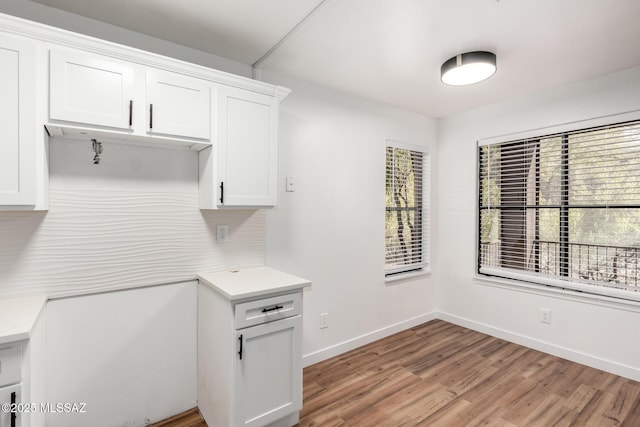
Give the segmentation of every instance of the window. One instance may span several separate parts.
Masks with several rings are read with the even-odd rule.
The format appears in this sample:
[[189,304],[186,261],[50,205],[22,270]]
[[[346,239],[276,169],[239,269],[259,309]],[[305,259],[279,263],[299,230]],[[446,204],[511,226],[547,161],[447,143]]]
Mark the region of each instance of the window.
[[395,143],[388,143],[386,151],[386,194],[385,273],[386,277],[392,277],[404,273],[425,271],[428,264],[427,228],[428,222],[427,209],[428,155],[425,148],[417,147],[410,147]]
[[502,142],[480,142],[478,150],[479,171],[478,272],[482,274],[517,279],[604,295],[640,300],[640,172],[640,120],[618,124],[556,133],[542,136]]

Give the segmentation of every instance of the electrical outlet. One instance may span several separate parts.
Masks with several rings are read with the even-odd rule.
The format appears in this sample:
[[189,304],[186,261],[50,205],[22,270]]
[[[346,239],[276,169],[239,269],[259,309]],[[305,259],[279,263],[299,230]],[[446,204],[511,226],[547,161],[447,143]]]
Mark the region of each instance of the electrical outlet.
[[546,308],[540,308],[540,322],[547,324],[551,324],[551,310]]
[[328,313],[321,313],[320,316],[320,329],[324,329],[328,328],[327,317],[328,317]]
[[288,176],[285,178],[285,182],[286,192],[294,192],[295,190],[294,183],[294,179],[292,176]]

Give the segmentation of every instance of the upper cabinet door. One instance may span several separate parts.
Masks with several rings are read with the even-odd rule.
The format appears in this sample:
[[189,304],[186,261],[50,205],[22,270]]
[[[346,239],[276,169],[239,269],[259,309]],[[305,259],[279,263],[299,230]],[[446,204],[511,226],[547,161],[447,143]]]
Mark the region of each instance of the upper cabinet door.
[[278,101],[273,97],[227,86],[218,87],[217,157],[218,175],[219,181],[217,185],[221,188],[220,206],[275,206],[277,202],[277,147]]
[[86,54],[79,54],[67,51],[51,50],[50,55],[50,119],[68,121],[121,129],[131,129],[132,121],[134,93],[134,67],[101,56]]
[[149,133],[204,139],[208,140],[210,136],[211,113],[210,108],[210,82],[174,73],[157,70],[148,70],[146,75],[147,89],[147,124]]
[[36,105],[36,46],[32,42],[0,34],[0,190],[0,205],[36,205],[36,127],[35,123]]

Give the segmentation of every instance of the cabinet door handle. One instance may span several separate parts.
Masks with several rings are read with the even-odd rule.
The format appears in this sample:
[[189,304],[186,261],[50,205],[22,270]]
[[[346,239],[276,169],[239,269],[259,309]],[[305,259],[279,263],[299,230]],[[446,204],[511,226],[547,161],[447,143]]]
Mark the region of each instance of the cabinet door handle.
[[224,182],[221,182],[220,185],[220,204],[224,204]]
[[282,305],[276,305],[276,306],[269,308],[270,309],[264,308],[262,311],[262,313],[266,313],[277,310],[284,308]]
[[10,423],[10,427],[16,427],[16,416],[17,418],[16,411],[16,392],[12,392],[11,395],[11,408]]
[[150,104],[149,113],[149,128],[152,129],[153,127],[153,104]]
[[130,100],[129,107],[129,127],[133,126],[132,125],[132,114],[133,104],[133,100]]
[[238,350],[239,359],[242,360],[243,354],[243,336],[242,334],[238,337],[239,343],[239,352]]

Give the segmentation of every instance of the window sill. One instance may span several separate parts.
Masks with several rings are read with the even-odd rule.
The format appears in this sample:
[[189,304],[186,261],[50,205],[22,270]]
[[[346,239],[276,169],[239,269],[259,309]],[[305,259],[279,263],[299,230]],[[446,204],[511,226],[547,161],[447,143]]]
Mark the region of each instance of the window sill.
[[474,282],[481,285],[544,296],[562,299],[577,302],[585,303],[636,312],[640,312],[640,301],[607,296],[581,291],[555,287],[549,285],[526,282],[520,280],[486,276],[476,274],[474,277]]
[[411,271],[404,273],[398,273],[391,276],[385,277],[385,284],[392,285],[411,280],[420,277],[427,276],[431,274],[430,268],[422,268],[416,271]]

